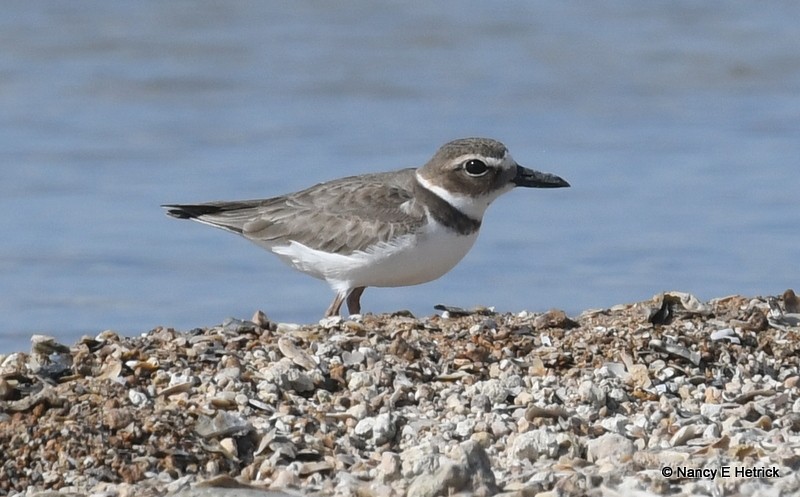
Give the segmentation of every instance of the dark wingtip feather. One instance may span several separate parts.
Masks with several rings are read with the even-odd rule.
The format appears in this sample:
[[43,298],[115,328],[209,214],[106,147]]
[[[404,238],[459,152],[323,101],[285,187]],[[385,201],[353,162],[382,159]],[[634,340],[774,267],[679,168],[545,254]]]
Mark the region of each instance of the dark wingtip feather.
[[167,209],[166,215],[180,219],[192,219],[204,215],[217,213],[223,210],[218,206],[197,204],[199,205],[189,205],[168,204],[160,206]]

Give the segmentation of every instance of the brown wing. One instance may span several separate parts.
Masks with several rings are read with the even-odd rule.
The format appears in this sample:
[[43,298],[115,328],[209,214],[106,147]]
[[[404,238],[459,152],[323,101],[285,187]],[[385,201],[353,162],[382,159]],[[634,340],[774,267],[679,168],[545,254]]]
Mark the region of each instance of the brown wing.
[[405,169],[399,171],[344,178],[315,186],[299,192],[269,199],[234,202],[216,202],[194,205],[167,205],[169,215],[180,218],[191,218],[210,225],[235,232],[263,246],[295,241],[315,249],[340,252],[344,254],[365,249],[376,240],[386,241],[395,236],[412,232],[416,223],[424,217],[424,210],[413,201],[414,169]]

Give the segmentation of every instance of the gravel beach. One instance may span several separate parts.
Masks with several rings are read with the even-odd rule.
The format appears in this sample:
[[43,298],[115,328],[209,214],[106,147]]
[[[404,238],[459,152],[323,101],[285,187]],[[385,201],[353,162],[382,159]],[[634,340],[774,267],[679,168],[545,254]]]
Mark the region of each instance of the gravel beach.
[[313,325],[275,323],[259,311],[249,320],[228,320],[220,326],[183,331],[160,327],[133,338],[107,331],[69,346],[41,335],[33,336],[31,352],[0,355],[0,496],[159,496],[163,495],[243,497],[296,495],[377,496],[597,496],[704,495],[780,496],[800,494],[800,315],[793,291],[774,297],[730,296],[703,302],[688,294],[670,291],[647,301],[569,316],[558,310],[501,314],[485,309],[466,310],[439,306],[439,314],[421,318],[405,313],[328,318]]

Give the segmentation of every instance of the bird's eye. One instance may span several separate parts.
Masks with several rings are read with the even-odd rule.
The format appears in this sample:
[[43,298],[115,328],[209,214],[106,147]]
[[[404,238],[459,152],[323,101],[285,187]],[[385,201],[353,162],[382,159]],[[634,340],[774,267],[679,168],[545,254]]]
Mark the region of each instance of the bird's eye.
[[479,160],[475,159],[471,159],[464,164],[464,169],[468,175],[476,177],[484,175],[488,172],[488,168],[485,163]]

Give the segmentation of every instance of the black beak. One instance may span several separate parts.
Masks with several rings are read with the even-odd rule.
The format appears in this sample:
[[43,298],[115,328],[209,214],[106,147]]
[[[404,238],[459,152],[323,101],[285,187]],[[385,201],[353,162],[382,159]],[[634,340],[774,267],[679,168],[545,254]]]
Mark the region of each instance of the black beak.
[[516,176],[511,180],[516,186],[542,188],[553,188],[570,187],[569,183],[560,177],[553,174],[536,171],[517,165]]

